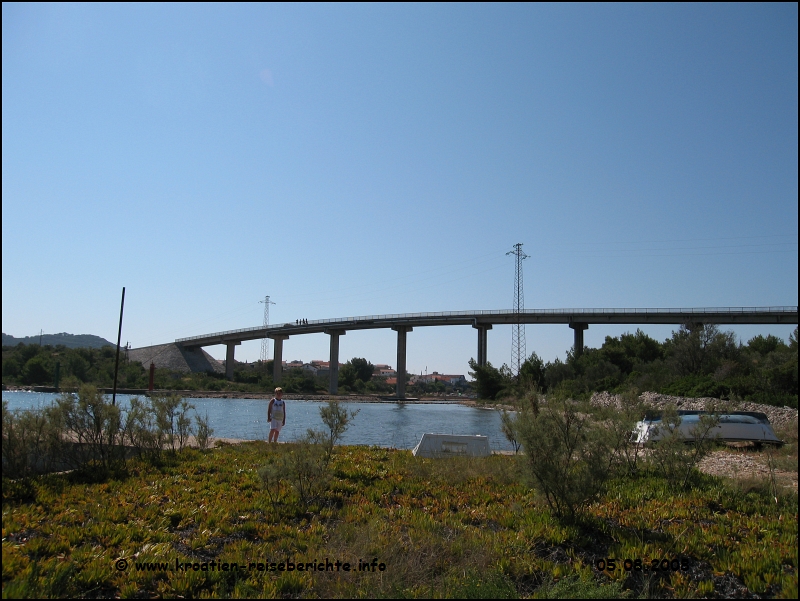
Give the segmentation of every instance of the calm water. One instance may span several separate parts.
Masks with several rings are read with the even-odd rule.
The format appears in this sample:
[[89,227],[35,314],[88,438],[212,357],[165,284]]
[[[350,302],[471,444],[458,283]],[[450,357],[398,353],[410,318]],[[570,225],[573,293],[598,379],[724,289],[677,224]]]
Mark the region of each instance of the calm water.
[[[489,437],[490,447],[494,450],[513,450],[501,431],[499,414],[496,410],[479,409],[453,404],[341,403],[347,410],[360,410],[342,440],[342,444],[387,446],[406,449],[414,448],[424,432],[455,434],[481,434]],[[208,414],[215,437],[266,440],[269,430],[266,417],[269,400],[251,399],[224,399],[188,398],[200,415]],[[319,407],[326,403],[318,401],[287,400],[286,423],[279,438],[284,441],[291,441],[304,435],[307,428],[324,428],[319,415]],[[11,409],[38,409],[52,404],[58,395],[53,393],[11,392],[3,390],[2,397]],[[129,395],[117,395],[117,401],[123,409],[129,402]]]

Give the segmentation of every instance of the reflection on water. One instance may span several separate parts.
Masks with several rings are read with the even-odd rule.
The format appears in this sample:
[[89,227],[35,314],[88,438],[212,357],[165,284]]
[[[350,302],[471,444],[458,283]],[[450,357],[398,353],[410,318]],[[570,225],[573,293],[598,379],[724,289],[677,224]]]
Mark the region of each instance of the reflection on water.
[[[384,402],[376,403],[361,403],[341,402],[345,409],[359,412],[342,439],[342,444],[371,445],[409,449],[414,447],[425,432],[452,434],[479,434],[488,436],[492,450],[513,450],[501,432],[499,412],[492,410],[480,409],[454,404],[404,404]],[[267,440],[268,424],[266,418],[268,400],[254,399],[224,399],[188,398],[201,416],[207,414],[216,437]],[[305,434],[308,428],[320,429],[324,427],[319,416],[319,408],[325,402],[286,400],[286,425],[279,436],[282,441],[296,440]],[[3,392],[2,397],[11,409],[42,408],[54,402],[58,395],[51,393]],[[117,395],[117,401],[122,408],[128,407],[130,395]]]

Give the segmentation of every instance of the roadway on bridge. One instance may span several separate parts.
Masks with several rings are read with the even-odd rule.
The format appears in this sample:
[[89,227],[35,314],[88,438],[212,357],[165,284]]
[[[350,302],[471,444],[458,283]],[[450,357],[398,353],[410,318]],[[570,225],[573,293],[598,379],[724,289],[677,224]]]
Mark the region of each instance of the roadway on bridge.
[[316,333],[326,333],[330,330],[378,329],[382,328],[463,325],[538,324],[598,324],[603,323],[626,324],[678,324],[697,323],[720,324],[753,324],[798,323],[798,306],[781,306],[783,307],[671,308],[586,309],[558,309],[526,310],[518,313],[511,310],[458,311],[450,312],[393,314],[314,320],[303,323],[288,323],[226,331],[177,339],[175,343],[188,347],[206,346],[225,344],[229,341],[243,341],[270,338],[274,335],[288,336]]

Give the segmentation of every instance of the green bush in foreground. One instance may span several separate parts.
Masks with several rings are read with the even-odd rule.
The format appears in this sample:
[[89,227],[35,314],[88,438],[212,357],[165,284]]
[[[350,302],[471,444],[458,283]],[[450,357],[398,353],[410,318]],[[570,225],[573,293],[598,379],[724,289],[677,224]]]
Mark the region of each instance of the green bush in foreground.
[[576,404],[570,401],[561,401],[553,399],[544,404],[537,410],[519,411],[514,429],[524,449],[525,455],[524,461],[533,480],[534,487],[542,493],[551,509],[559,516],[574,519],[578,513],[603,492],[609,479],[614,476],[617,459],[616,452],[605,426],[597,423]]
[[674,406],[669,406],[663,413],[660,425],[656,428],[662,432],[662,438],[652,446],[651,462],[656,468],[669,482],[682,488],[686,488],[699,473],[696,468],[700,461],[709,454],[715,444],[710,434],[719,423],[720,419],[719,412],[701,416],[698,424],[690,430],[693,440],[687,442],[680,431],[682,419],[678,414]]
[[501,429],[516,451],[521,445],[524,450],[524,463],[534,489],[541,493],[556,516],[570,520],[578,519],[586,508],[604,492],[611,478],[636,477],[645,470],[664,478],[674,486],[686,489],[702,477],[697,469],[700,462],[716,446],[711,434],[719,422],[719,413],[702,416],[689,433],[694,437],[688,442],[680,432],[681,419],[674,406],[667,408],[656,429],[663,437],[646,450],[631,441],[631,434],[637,421],[645,415],[645,409],[634,390],[623,396],[621,409],[591,407],[586,401],[581,403],[556,397],[545,400],[534,386],[525,395],[515,416],[503,410],[501,417]]
[[267,490],[271,502],[276,503],[281,497],[276,493],[284,479],[292,483],[303,506],[308,509],[311,503],[319,498],[328,487],[331,478],[330,465],[335,445],[344,433],[359,410],[347,412],[338,401],[330,400],[326,405],[319,408],[320,415],[324,424],[328,427],[328,432],[308,429],[307,434],[296,443],[296,448],[288,453],[284,453],[279,460],[271,460],[259,470],[259,476]]
[[4,400],[2,404],[2,459],[4,476],[11,478],[29,477],[38,471],[50,471],[55,469],[55,461],[60,452],[61,444],[61,433],[52,414],[52,409],[42,412],[27,412],[17,415],[8,409],[8,403]]
[[151,460],[159,460],[166,449],[174,455],[188,444],[190,436],[197,434],[197,444],[205,449],[213,431],[206,418],[195,415],[195,426],[189,413],[194,407],[179,396],[161,396],[143,400],[132,398],[127,410],[122,410],[92,385],[83,385],[77,393],[63,393],[54,404],[40,411],[10,411],[4,400],[2,415],[3,424],[2,439],[3,474],[10,478],[29,477],[34,474],[69,469],[80,470],[100,477],[124,469],[128,457],[133,454]]

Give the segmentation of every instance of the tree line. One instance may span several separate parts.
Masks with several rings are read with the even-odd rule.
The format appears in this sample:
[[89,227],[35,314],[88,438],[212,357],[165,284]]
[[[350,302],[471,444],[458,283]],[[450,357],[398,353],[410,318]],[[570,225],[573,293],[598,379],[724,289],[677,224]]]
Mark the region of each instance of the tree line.
[[[340,393],[359,393],[363,394],[374,393],[388,393],[394,389],[386,383],[386,378],[373,377],[375,366],[366,359],[354,357],[339,368],[338,377],[338,384]],[[286,393],[327,393],[329,385],[329,375],[319,376],[310,371],[295,367],[285,370],[282,374],[280,385]],[[273,378],[273,368],[274,364],[272,360],[264,362],[257,362],[242,366],[234,371],[234,381],[257,386],[264,390],[271,390],[275,385]]]
[[[89,383],[101,388],[113,386],[116,350],[112,345],[99,348],[68,348],[62,345],[55,346],[21,343],[15,346],[2,346],[2,380],[4,385],[34,385],[55,386],[57,373],[60,387],[78,389],[83,383]],[[145,388],[148,383],[148,374],[140,363],[129,361],[121,352],[118,376],[118,386],[122,388]]]
[[[102,389],[113,386],[116,351],[112,345],[101,348],[68,348],[62,345],[57,346],[20,343],[14,346],[4,346],[2,350],[2,376],[4,385],[27,385],[56,386],[68,390],[77,390],[84,384],[90,384]],[[272,390],[276,385],[273,380],[273,361],[246,364],[237,363],[232,383],[221,373],[184,373],[162,368],[155,369],[154,388],[161,390],[195,390],[255,392]],[[354,357],[339,368],[338,378],[339,388],[342,393],[391,393],[394,389],[382,377],[373,378],[374,366],[367,359]],[[294,368],[284,371],[280,385],[287,393],[327,393],[329,384],[329,377],[320,377],[307,370]],[[127,360],[123,352],[120,356],[118,388],[146,389],[149,382],[149,372],[139,362]]]
[[757,335],[745,344],[737,343],[734,332],[723,332],[716,325],[694,324],[681,327],[662,343],[637,330],[635,334],[626,333],[618,337],[607,336],[601,348],[587,348],[578,356],[571,350],[564,361],[557,359],[546,363],[534,352],[521,367],[518,375],[514,376],[506,364],[498,369],[490,364],[480,366],[470,359],[471,376],[475,379],[480,398],[495,400],[516,395],[533,385],[543,392],[555,393],[564,398],[586,399],[594,392],[606,391],[620,393],[636,390],[690,397],[708,397],[738,399],[759,403],[797,408],[798,392],[798,329],[793,330],[788,343],[773,335]]

